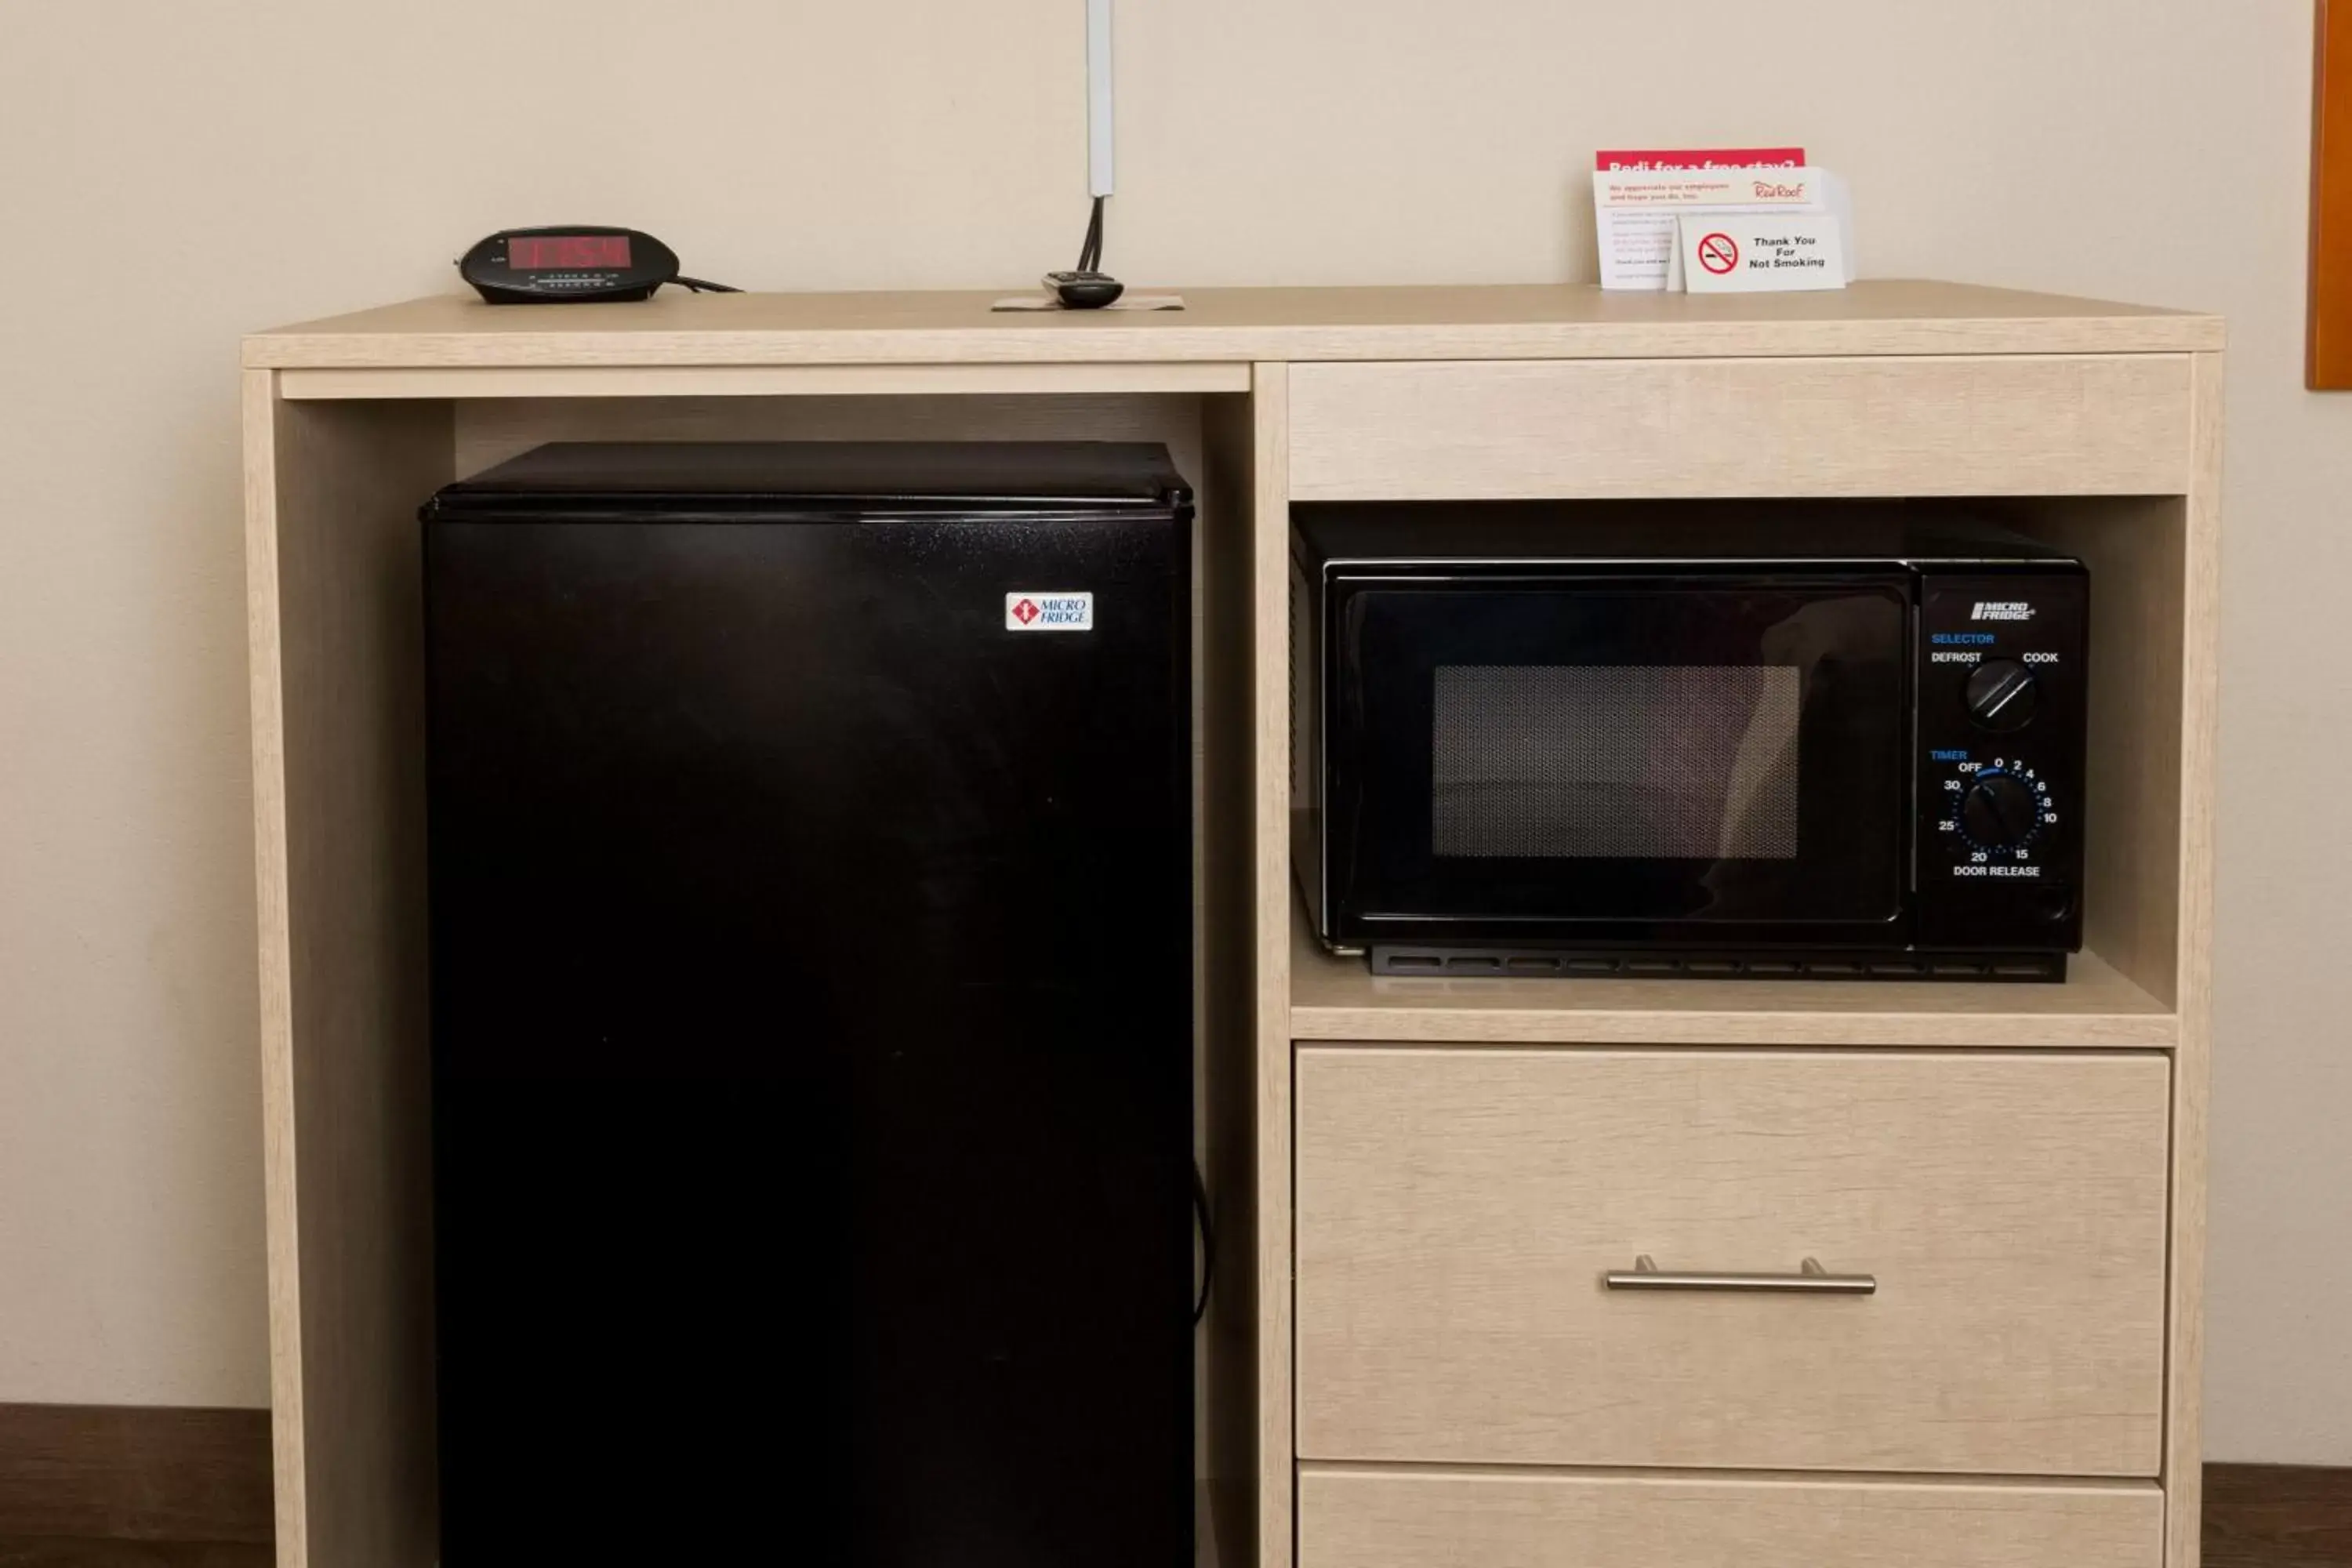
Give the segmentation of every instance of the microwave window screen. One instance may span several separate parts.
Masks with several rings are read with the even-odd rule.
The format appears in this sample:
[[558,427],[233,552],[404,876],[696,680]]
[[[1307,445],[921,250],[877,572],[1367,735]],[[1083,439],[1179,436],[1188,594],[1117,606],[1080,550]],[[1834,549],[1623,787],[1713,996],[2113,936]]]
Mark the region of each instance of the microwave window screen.
[[1433,851],[1439,857],[1476,858],[1792,860],[1799,854],[1801,670],[1793,665],[1645,667],[1454,665],[1436,668],[1433,725]]

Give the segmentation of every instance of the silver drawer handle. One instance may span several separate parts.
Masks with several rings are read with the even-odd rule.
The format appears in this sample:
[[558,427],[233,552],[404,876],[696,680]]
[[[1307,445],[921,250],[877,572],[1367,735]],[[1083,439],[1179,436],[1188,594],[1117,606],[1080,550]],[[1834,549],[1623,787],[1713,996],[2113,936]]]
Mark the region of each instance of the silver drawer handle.
[[1878,1289],[1875,1276],[1865,1274],[1829,1274],[1815,1258],[1805,1258],[1797,1274],[1686,1272],[1660,1271],[1650,1255],[1638,1256],[1633,1271],[1610,1271],[1603,1279],[1611,1290],[1737,1291],[1855,1295],[1872,1295]]

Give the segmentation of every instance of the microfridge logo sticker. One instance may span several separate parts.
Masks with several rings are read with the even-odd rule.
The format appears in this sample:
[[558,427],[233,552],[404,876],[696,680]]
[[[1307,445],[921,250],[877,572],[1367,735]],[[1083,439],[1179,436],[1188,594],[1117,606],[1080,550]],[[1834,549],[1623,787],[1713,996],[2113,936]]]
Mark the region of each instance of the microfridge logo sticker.
[[2034,613],[2032,606],[2025,602],[1976,602],[1971,618],[1975,620],[2022,621],[2031,619]]
[[1094,625],[1094,596],[1091,592],[1015,591],[1006,594],[1004,626],[1007,631],[1091,631]]

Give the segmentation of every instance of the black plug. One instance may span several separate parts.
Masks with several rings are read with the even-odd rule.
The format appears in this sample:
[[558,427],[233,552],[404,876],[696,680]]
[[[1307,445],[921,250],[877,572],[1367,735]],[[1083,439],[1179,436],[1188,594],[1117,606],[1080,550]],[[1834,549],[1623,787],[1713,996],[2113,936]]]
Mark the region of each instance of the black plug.
[[1105,197],[1098,195],[1093,199],[1090,219],[1075,268],[1050,272],[1042,279],[1045,285],[1053,290],[1063,308],[1077,310],[1099,309],[1113,303],[1124,291],[1124,284],[1099,269],[1103,245]]
[[1044,275],[1043,283],[1053,291],[1064,308],[1077,310],[1100,309],[1112,303],[1122,295],[1125,286],[1121,281],[1099,270],[1055,270]]

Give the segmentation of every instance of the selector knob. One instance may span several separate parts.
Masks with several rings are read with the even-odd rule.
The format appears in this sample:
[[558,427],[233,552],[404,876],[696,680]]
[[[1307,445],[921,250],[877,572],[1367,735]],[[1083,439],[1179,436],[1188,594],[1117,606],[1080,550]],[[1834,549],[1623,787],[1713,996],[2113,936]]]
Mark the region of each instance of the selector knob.
[[1959,816],[1964,832],[1971,842],[1988,850],[2017,847],[2032,836],[2039,820],[2041,806],[2033,788],[2009,773],[1989,773],[1979,777],[1963,796]]
[[2032,718],[2038,702],[2038,682],[2032,669],[2015,660],[1997,659],[1982,662],[1972,670],[1966,683],[1965,700],[1970,717],[1983,728],[2003,731],[2020,729]]

